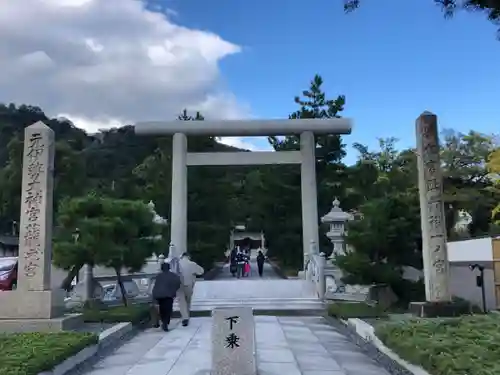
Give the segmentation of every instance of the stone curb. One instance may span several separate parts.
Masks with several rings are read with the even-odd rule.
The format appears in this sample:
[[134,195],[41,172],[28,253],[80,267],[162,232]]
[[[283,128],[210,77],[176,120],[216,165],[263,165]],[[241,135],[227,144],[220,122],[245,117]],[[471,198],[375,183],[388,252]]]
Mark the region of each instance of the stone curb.
[[362,320],[355,318],[351,318],[353,319],[348,319],[347,324],[349,328],[355,332],[363,339],[369,342],[380,352],[388,357],[393,361],[397,362],[399,365],[411,373],[415,375],[430,375],[429,373],[420,367],[412,364],[406,361],[400,357],[390,349],[384,345],[382,341],[375,335],[375,330],[373,326]]
[[68,358],[58,365],[53,368],[52,370],[39,373],[38,375],[64,375],[78,367],[95,358],[104,350],[108,348],[115,343],[131,332],[134,328],[131,323],[119,323],[99,334],[99,341],[97,345],[93,345],[85,348],[73,356]]
[[132,323],[128,322],[126,323],[119,323],[101,333],[99,336],[99,348],[102,349],[106,348],[114,343],[125,335],[132,331],[134,327],[133,327]]
[[338,320],[328,316],[324,316],[327,322],[347,336],[362,349],[365,354],[386,368],[387,371],[393,375],[432,375],[423,369],[417,366],[411,364],[402,359],[395,353],[384,345],[380,339],[375,334],[374,327],[360,319]]

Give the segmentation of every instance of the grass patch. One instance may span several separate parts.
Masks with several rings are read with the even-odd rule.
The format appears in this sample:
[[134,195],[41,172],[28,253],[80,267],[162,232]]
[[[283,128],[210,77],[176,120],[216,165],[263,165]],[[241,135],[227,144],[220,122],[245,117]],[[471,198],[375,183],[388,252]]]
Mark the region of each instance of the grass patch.
[[496,314],[488,315],[475,315],[456,318],[426,319],[418,319],[382,324],[376,327],[376,334],[386,346],[390,348],[402,358],[411,363],[420,366],[433,375],[487,375],[500,374],[500,323],[500,316]]
[[387,314],[381,308],[376,305],[370,305],[364,302],[336,302],[328,305],[328,314],[333,317],[340,319],[359,318],[383,318],[387,316]]
[[36,375],[41,372],[50,370],[68,358],[76,354],[88,346],[97,344],[98,338],[96,335],[88,333],[67,332],[47,333],[38,333],[0,334],[0,374],[11,375]]
[[134,305],[110,307],[101,309],[95,308],[86,308],[82,310],[84,322],[91,323],[111,323],[130,322],[135,325],[141,324],[143,322],[149,320],[151,308],[151,304],[138,304]]

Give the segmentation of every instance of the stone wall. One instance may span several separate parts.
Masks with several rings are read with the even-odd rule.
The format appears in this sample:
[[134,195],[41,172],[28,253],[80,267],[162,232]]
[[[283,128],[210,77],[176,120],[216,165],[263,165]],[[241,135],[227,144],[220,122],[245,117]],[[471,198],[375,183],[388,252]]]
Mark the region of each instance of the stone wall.
[[[479,275],[479,271],[471,271],[468,266],[468,264],[458,263],[450,263],[450,288],[452,295],[462,298],[482,308],[482,301],[481,288],[476,286],[476,276]],[[481,264],[486,267],[484,271],[484,277],[486,301],[487,310],[493,310],[497,308],[495,294],[494,275],[492,262],[489,262],[489,264],[483,263]]]

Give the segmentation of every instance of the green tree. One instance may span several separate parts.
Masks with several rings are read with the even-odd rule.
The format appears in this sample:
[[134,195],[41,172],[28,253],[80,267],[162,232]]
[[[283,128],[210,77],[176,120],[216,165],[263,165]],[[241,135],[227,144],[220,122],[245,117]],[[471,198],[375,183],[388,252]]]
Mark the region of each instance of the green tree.
[[[255,189],[251,196],[256,197],[254,202],[265,216],[258,218],[265,232],[269,245],[270,255],[276,256],[282,260],[286,266],[296,270],[302,267],[302,236],[301,213],[300,170],[297,166],[272,166],[260,169],[263,183],[254,183]],[[316,146],[316,160],[319,214],[322,215],[329,211],[333,196],[341,194],[341,188],[339,174],[343,167],[340,162],[345,155],[344,145],[339,134],[315,136]],[[310,84],[309,88],[303,92],[301,97],[297,96],[294,101],[300,108],[290,115],[289,119],[303,119],[318,118],[327,119],[339,117],[345,106],[345,97],[341,95],[329,100],[323,89],[323,80],[320,75],[315,75]],[[284,137],[269,137],[269,142],[276,151],[300,150],[300,138],[297,134]],[[324,236],[320,236],[322,242],[320,246],[322,250],[331,249],[328,239]]]
[[[65,200],[61,205],[57,220],[59,228],[54,244],[53,262],[57,266],[68,271],[78,265],[88,264],[92,266],[99,265],[114,269],[121,292],[124,305],[128,305],[122,278],[122,271],[126,270],[131,273],[140,271],[145,264],[148,257],[155,253],[159,253],[162,245],[155,237],[162,231],[153,221],[153,215],[148,206],[140,201],[134,201],[101,197],[92,194],[84,197]],[[73,235],[75,228],[79,228],[79,239],[75,242]]]
[[[367,146],[355,143],[354,148],[360,153],[356,164],[347,168],[344,183],[348,186],[346,196],[348,204],[359,208],[363,218],[348,224],[347,242],[356,250],[337,259],[337,263],[347,274],[346,281],[358,283],[383,283],[390,284],[401,299],[406,301],[410,298],[406,291],[415,290],[409,281],[402,280],[403,267],[411,266],[421,270],[421,236],[416,155],[414,150],[397,151],[396,139],[379,140],[379,151],[370,151]],[[472,131],[467,134],[463,134],[452,131],[445,131],[442,136],[441,153],[444,181],[444,197],[446,210],[448,235],[453,234],[453,229],[458,211],[464,209],[472,215],[473,220],[469,228],[471,236],[487,232],[491,220],[490,215],[495,199],[496,190],[491,188],[491,176],[486,168],[486,161],[490,153],[490,172],[494,172],[500,158],[490,152],[496,147],[493,137]]]
[[[450,17],[458,10],[464,10],[472,12],[480,12],[485,14],[489,20],[496,24],[500,21],[500,1],[498,0],[431,0],[444,11],[445,16]],[[344,0],[344,9],[346,12],[350,12],[358,8],[361,4],[363,0]]]
[[[54,130],[56,142],[55,179],[55,208],[60,201],[82,196],[91,191],[103,197],[118,199],[155,201],[158,214],[166,218],[170,217],[171,159],[171,137],[137,136],[132,126],[111,129],[94,134],[87,134],[67,120],[48,118],[40,108],[27,105],[0,105],[0,233],[11,232],[12,222],[19,220],[23,138],[24,128],[38,121],[43,121]],[[229,211],[235,194],[234,183],[245,179],[247,171],[239,168],[206,167],[202,168],[190,168],[189,179],[189,193],[190,249],[195,255],[195,259],[208,268],[222,253],[229,236]],[[216,137],[197,136],[188,138],[189,152],[228,151],[244,151],[217,142]],[[179,119],[188,121],[204,119],[200,113],[191,114],[184,110]],[[79,268],[75,267],[67,277],[67,287]]]
[[401,285],[407,285],[402,278],[404,266],[410,266],[422,270],[420,221],[418,200],[416,194],[397,193],[374,199],[362,205],[360,209],[363,218],[348,223],[348,234],[345,241],[355,250],[336,257],[335,262],[346,274],[344,281],[353,284],[389,284],[401,300],[407,301],[411,298]]
[[416,156],[413,150],[398,151],[396,145],[398,139],[392,138],[379,139],[379,149],[376,151],[370,151],[368,147],[358,143],[354,143],[353,147],[358,153],[358,160],[354,165],[347,168],[345,173],[346,197],[352,207],[358,207],[372,199],[389,195],[396,192],[406,191],[417,186],[417,177]]
[[472,217],[472,222],[469,227],[470,237],[488,233],[491,222],[490,215],[491,211],[495,205],[498,194],[491,189],[492,184],[487,167],[488,158],[490,154],[496,147],[496,142],[494,136],[471,131],[466,134],[449,130],[442,132],[441,157],[443,166],[444,188],[444,197],[447,214],[447,233],[451,235],[460,210],[466,210]]
[[[493,182],[493,191],[496,192],[500,190],[500,148],[496,148],[496,149],[492,151],[488,157],[487,166],[489,174],[490,173],[489,177]],[[500,225],[500,201],[497,200],[493,209],[491,213],[491,217],[496,225]]]
[[[8,156],[5,166],[0,171],[0,218],[4,219],[3,228],[8,227],[10,222],[19,220],[20,205],[22,177],[23,147],[23,141],[19,133],[7,144]],[[69,195],[80,195],[86,192],[86,184],[85,161],[82,152],[71,147],[69,143],[63,140],[55,142],[54,182],[54,199],[56,208],[60,199]]]
[[[228,167],[194,166],[188,169],[188,248],[194,260],[207,269],[211,268],[216,260],[220,259],[228,242],[231,225],[230,211],[235,200],[235,183],[245,176],[245,172],[238,168]],[[158,146],[154,152],[149,155],[135,168],[133,172],[144,192],[144,196],[157,202],[158,212],[165,217],[170,217],[171,183],[171,137],[160,137],[158,141]],[[241,150],[218,143],[215,137],[199,136],[193,136],[188,139],[188,152],[231,151]],[[203,115],[198,112],[192,115],[185,109],[177,118],[183,121],[203,121]]]
[[354,147],[359,153],[357,163],[346,168],[343,182],[346,186],[345,202],[358,211],[360,218],[348,224],[346,241],[354,250],[345,255],[336,257],[336,263],[346,274],[345,282],[367,284],[378,283],[390,285],[402,300],[406,301],[410,298],[408,292],[414,286],[402,279],[404,266],[410,266],[422,270],[421,249],[420,214],[416,163],[416,156],[413,150],[398,151],[395,138],[379,139],[379,148],[373,151],[364,145],[355,143]]

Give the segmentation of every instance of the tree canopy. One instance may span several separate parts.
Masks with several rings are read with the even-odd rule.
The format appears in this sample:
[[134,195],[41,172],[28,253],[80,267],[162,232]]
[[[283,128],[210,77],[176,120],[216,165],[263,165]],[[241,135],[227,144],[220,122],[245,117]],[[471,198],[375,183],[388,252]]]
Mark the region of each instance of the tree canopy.
[[[345,282],[367,284],[376,283],[389,284],[403,301],[409,301],[418,291],[423,292],[423,285],[417,288],[402,277],[407,266],[422,270],[420,212],[418,190],[418,176],[415,149],[397,150],[395,138],[379,140],[379,150],[373,151],[361,144],[354,144],[354,148],[360,153],[356,164],[347,168],[347,186],[346,196],[348,205],[358,211],[360,219],[348,223],[346,242],[355,250],[336,258],[336,264],[346,272]],[[441,157],[444,181],[444,198],[448,239],[466,238],[497,233],[497,229],[491,219],[491,213],[500,198],[487,169],[487,161],[490,160],[490,169],[495,168],[498,153],[493,136],[482,134],[472,131],[464,134],[450,130],[442,130]],[[456,227],[461,212],[467,212],[471,217],[471,221],[465,229]]]
[[[500,23],[500,0],[431,0],[444,11],[445,16],[450,17],[458,10],[463,10],[471,12],[479,12],[485,14],[488,20],[497,25]],[[344,0],[344,9],[347,13],[353,11],[359,7],[363,2],[363,0]]]
[[[160,227],[153,222],[153,214],[147,205],[140,201],[100,197],[94,194],[88,194],[87,196],[62,200],[57,218],[58,230],[54,242],[53,261],[55,265],[68,270],[88,264],[92,266],[99,265],[113,269],[116,273],[122,293],[123,301],[126,305],[125,294],[121,277],[122,269],[131,272],[139,272],[145,264],[147,259],[154,254],[160,254],[164,245],[158,237],[162,231]],[[75,239],[75,231],[79,232]]]
[[[0,233],[11,232],[12,223],[19,220],[21,183],[23,134],[25,127],[41,120],[54,130],[56,138],[55,185],[54,209],[57,220],[58,248],[54,254],[55,262],[67,270],[74,264],[97,263],[117,267],[116,259],[128,259],[121,242],[106,243],[108,231],[129,228],[136,235],[141,231],[133,223],[117,221],[118,213],[127,215],[136,209],[140,218],[141,207],[152,199],[159,215],[170,219],[171,179],[171,137],[137,136],[130,125],[89,135],[66,120],[48,118],[39,107],[9,104],[0,106]],[[414,149],[399,149],[395,138],[380,139],[377,150],[355,142],[353,147],[358,156],[353,164],[346,164],[344,158],[347,152],[343,138],[337,135],[320,135],[315,137],[317,169],[318,212],[321,217],[330,210],[332,200],[337,197],[345,211],[352,211],[358,219],[349,225],[347,241],[355,250],[356,254],[338,261],[353,280],[397,283],[405,266],[421,267],[421,249],[416,155]],[[194,259],[208,270],[215,261],[222,259],[229,240],[230,229],[243,223],[249,231],[264,231],[270,256],[278,258],[283,266],[296,272],[302,265],[302,244],[300,168],[294,165],[270,166],[214,166],[190,167],[188,174],[188,248]],[[441,147],[448,235],[450,239],[469,238],[486,234],[499,234],[498,228],[492,220],[491,213],[500,200],[498,188],[492,175],[500,173],[497,167],[498,144],[493,136],[472,130],[465,134],[451,130],[442,130]],[[298,107],[288,115],[289,119],[306,118],[339,118],[348,102],[344,95],[324,93],[322,76],[316,75],[302,93],[290,102]],[[222,144],[214,137],[197,136],[188,138],[188,151],[193,152],[249,152]],[[110,225],[102,233],[96,232],[97,221],[76,207],[89,207],[96,198],[102,207],[112,207],[99,220]],[[269,144],[275,151],[300,149],[299,135],[269,137]],[[91,234],[113,249],[106,260],[100,258],[98,242],[83,240],[87,225]],[[327,228],[320,228],[320,249],[328,255],[333,246],[325,235]],[[203,113],[191,113],[180,111],[179,119],[186,121],[203,121]],[[471,223],[464,229],[455,227],[464,211],[471,215]],[[71,242],[71,231],[77,227],[81,230],[82,243],[78,246]],[[155,251],[168,252],[167,243]],[[77,223],[65,218],[85,218]],[[127,261],[126,267],[135,269],[135,265]],[[72,248],[73,256],[63,255]],[[163,236],[169,238],[168,225]]]

